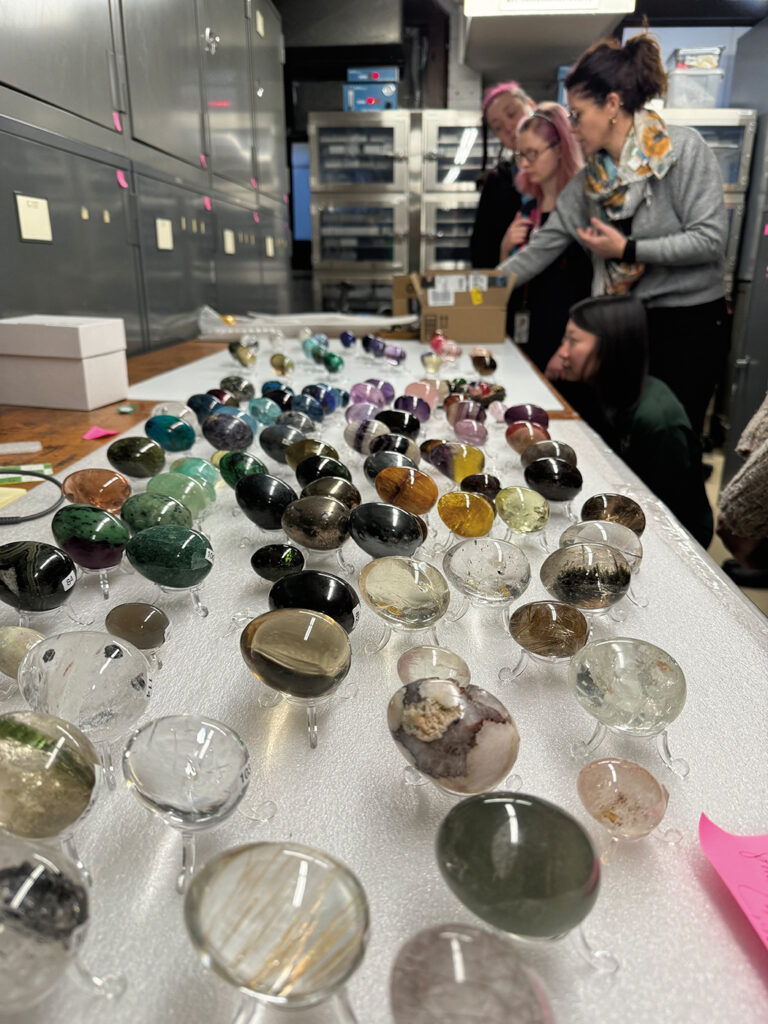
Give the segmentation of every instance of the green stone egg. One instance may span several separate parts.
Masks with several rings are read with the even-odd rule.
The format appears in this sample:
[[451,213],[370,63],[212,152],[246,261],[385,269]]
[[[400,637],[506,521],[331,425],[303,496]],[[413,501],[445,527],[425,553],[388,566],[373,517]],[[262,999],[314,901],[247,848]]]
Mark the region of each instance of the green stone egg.
[[211,570],[213,562],[213,552],[208,538],[197,531],[179,526],[155,526],[142,531],[134,536],[127,545],[126,554],[130,562],[137,571],[148,579],[162,586],[185,589],[197,586],[202,582]]
[[119,514],[134,535],[153,526],[172,525],[191,527],[193,518],[189,509],[176,499],[168,495],[148,491],[144,493],[132,495],[123,505]]
[[149,481],[147,485],[147,492],[162,494],[173,497],[187,507],[194,518],[198,518],[209,502],[208,497],[202,484],[192,478],[180,473],[167,472],[160,474]]
[[268,473],[267,467],[261,460],[245,451],[223,452],[219,462],[219,467],[222,477],[227,485],[234,489],[241,478],[247,475]]
[[110,464],[118,471],[130,477],[141,478],[151,477],[162,471],[165,463],[165,451],[157,442],[147,437],[139,436],[131,436],[115,440],[107,449],[106,456]]

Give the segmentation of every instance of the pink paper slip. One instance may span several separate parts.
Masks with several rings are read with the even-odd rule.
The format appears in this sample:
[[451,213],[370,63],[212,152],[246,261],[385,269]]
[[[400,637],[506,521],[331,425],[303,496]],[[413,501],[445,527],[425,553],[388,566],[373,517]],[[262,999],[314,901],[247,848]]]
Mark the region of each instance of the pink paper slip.
[[699,840],[702,850],[735,898],[756,931],[764,945],[768,948],[768,835],[744,836],[731,834],[721,829],[702,814],[699,823]]
[[118,431],[106,429],[96,426],[90,428],[87,432],[82,435],[82,439],[91,440],[114,436],[118,433]]

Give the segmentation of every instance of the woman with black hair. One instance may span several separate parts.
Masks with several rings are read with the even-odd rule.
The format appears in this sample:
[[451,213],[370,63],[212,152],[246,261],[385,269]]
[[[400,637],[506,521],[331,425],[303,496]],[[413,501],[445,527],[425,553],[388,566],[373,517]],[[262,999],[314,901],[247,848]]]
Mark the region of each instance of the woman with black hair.
[[576,409],[658,497],[664,502],[705,549],[713,536],[713,518],[700,471],[701,447],[683,407],[666,383],[647,374],[648,352],[648,323],[643,303],[630,296],[588,298],[572,307],[559,351],[563,380],[579,385],[563,390]]
[[618,295],[630,291],[646,305],[650,323],[650,372],[668,384],[684,406],[696,435],[701,435],[706,408],[722,370],[729,337],[729,320],[724,297],[723,266],[727,225],[720,173],[714,154],[693,128],[667,125],[646,103],[665,92],[666,82],[657,42],[642,34],[621,45],[614,40],[599,41],[582,55],[566,78],[571,122],[587,164],[560,193],[555,210],[527,247],[501,263],[501,268],[515,274],[519,286],[538,274],[576,238],[591,252],[593,267],[592,294]]

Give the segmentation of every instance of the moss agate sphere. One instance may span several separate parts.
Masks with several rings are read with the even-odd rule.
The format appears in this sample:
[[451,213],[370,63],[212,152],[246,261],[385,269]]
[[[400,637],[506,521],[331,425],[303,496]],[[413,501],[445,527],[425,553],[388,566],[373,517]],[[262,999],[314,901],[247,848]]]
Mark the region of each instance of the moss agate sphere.
[[243,630],[240,640],[241,655],[251,672],[267,686],[293,697],[315,699],[333,693],[348,674],[351,663],[351,647],[346,631],[330,616],[312,610],[297,608],[281,608],[264,613],[253,620]]
[[588,835],[579,822],[555,805],[535,796],[518,793],[496,792],[469,797],[453,808],[442,822],[437,835],[437,861],[442,876],[454,894],[471,911],[491,925],[512,934],[530,938],[551,938],[564,934],[580,924],[592,909],[598,894],[601,869]]
[[133,535],[154,526],[169,525],[192,527],[193,515],[187,507],[174,497],[164,494],[148,491],[131,496],[120,509],[120,517],[128,526]]
[[213,552],[208,538],[197,531],[178,526],[155,526],[142,531],[132,538],[126,548],[126,554],[133,567],[142,575],[161,586],[184,589],[196,587],[208,576],[213,564]]

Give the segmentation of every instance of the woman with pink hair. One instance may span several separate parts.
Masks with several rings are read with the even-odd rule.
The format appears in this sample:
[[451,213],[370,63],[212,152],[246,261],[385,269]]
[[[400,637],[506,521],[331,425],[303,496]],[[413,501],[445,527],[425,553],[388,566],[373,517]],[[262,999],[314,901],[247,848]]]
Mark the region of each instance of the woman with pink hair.
[[[527,244],[529,235],[543,226],[554,209],[560,193],[583,165],[581,151],[573,135],[566,111],[557,103],[542,103],[517,126],[517,144],[514,156],[518,171],[514,183],[519,193],[525,197],[522,206],[507,229],[500,244],[499,262]],[[570,307],[591,293],[592,261],[580,245],[574,242],[551,264],[514,294],[510,303],[511,333],[517,342],[525,345],[526,354],[553,379],[559,376],[559,362],[555,354],[560,345]]]
[[[514,184],[514,177],[518,170],[510,156],[516,145],[516,129],[518,124],[533,112],[534,102],[516,81],[506,81],[486,89],[482,105],[483,151],[482,175],[478,183],[481,193],[470,243],[471,262],[474,268],[494,268],[499,261],[500,244],[506,230],[521,207],[521,197]],[[496,165],[486,173],[488,157],[488,132],[494,135],[500,144]]]

